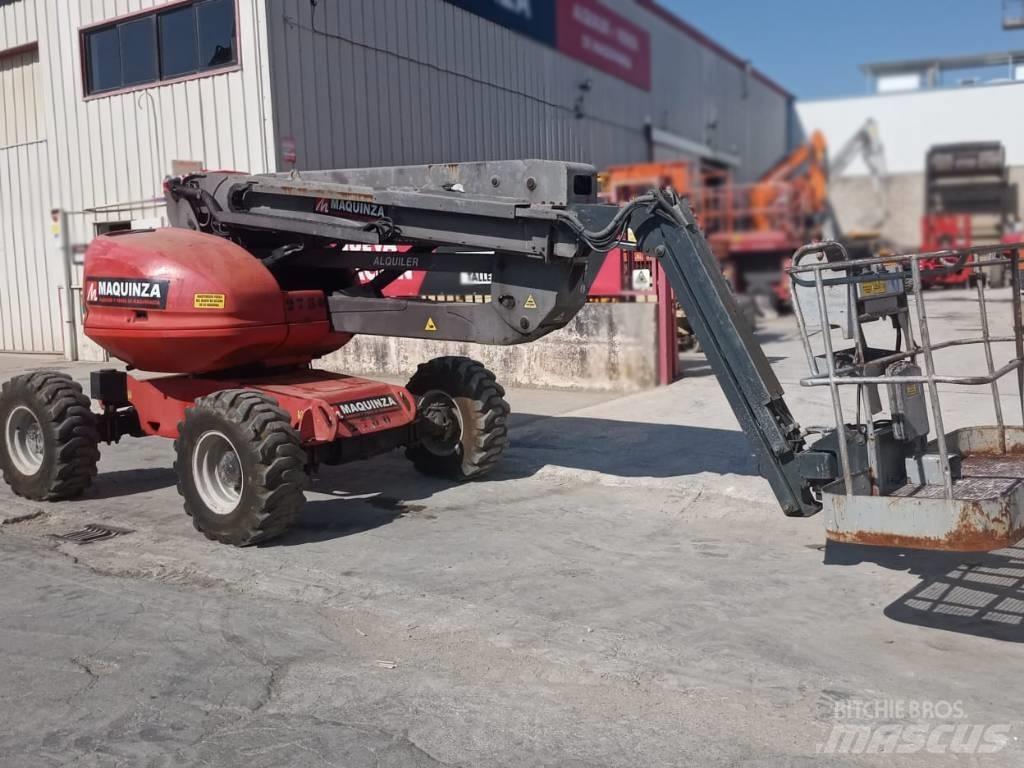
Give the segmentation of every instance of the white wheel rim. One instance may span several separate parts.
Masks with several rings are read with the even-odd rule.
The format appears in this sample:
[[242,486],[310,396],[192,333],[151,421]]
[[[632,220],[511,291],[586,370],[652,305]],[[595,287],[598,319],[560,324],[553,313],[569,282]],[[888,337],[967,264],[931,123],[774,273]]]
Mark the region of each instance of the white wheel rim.
[[432,454],[438,456],[446,456],[455,454],[461,444],[464,433],[464,427],[462,413],[455,399],[444,391],[434,389],[425,393],[420,400],[421,412],[432,407],[438,407],[448,410],[453,418],[455,430],[454,434],[450,436],[450,442],[443,441],[429,435],[422,436],[420,440],[422,445]]
[[44,442],[41,424],[33,412],[25,406],[16,406],[6,419],[5,440],[8,452],[15,469],[22,474],[28,476],[36,474],[42,466],[44,459]]
[[194,483],[199,496],[210,511],[218,515],[228,515],[235,511],[239,505],[244,487],[244,481],[239,454],[230,439],[222,432],[211,429],[200,436],[193,451],[192,466]]

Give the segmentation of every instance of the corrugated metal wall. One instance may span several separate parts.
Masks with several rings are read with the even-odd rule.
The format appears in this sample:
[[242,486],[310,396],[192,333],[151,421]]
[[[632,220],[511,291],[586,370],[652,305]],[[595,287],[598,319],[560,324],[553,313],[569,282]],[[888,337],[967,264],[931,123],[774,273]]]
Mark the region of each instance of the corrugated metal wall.
[[0,351],[59,352],[62,347],[57,287],[60,283],[59,265],[55,265],[47,250],[47,228],[49,213],[45,191],[47,174],[46,142],[37,141],[0,148]]
[[[742,157],[741,178],[753,178],[788,151],[788,99],[722,56],[628,0],[605,3],[650,32],[654,66],[652,91],[646,92],[442,0],[320,0],[315,12],[307,0],[267,0],[275,113],[279,136],[295,138],[299,168],[314,168],[532,157],[584,160],[599,166],[646,160],[648,149],[643,126],[649,120],[657,127]],[[587,79],[593,87],[582,98],[583,119],[574,116],[580,83]]]
[[43,128],[43,112],[40,100],[41,79],[38,49],[34,47],[18,49],[32,41],[34,26],[22,2],[0,5],[0,350],[51,352],[61,349],[59,313],[52,295],[58,282],[45,248],[48,214],[44,181],[47,177],[47,159]]
[[[70,240],[79,249],[92,239],[96,222],[160,218],[163,206],[152,199],[161,195],[161,182],[175,160],[201,161],[208,167],[252,169],[256,173],[275,169],[265,37],[265,6],[262,0],[238,0],[241,67],[236,71],[85,100],[83,93],[79,32],[80,27],[166,4],[163,0],[0,0],[0,51],[38,42],[38,78],[43,117],[41,142],[32,153],[27,147],[9,165],[5,176],[0,169],[0,199],[16,201],[0,211],[0,229],[17,249],[15,272],[31,286],[30,299],[4,305],[6,314],[21,332],[0,340],[0,348],[22,351],[55,351],[61,348],[58,293],[63,268],[49,238],[49,211],[53,208],[69,209]],[[81,339],[83,356],[99,356],[102,352]],[[86,212],[97,207],[111,207],[112,212],[101,214]]]

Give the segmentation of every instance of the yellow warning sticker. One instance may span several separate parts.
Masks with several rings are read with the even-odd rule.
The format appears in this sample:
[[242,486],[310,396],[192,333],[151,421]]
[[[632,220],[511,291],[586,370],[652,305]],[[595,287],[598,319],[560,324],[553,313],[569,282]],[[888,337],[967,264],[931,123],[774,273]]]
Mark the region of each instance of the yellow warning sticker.
[[885,281],[879,281],[869,281],[860,284],[860,292],[863,297],[885,294],[887,291],[887,287]]
[[432,318],[428,317],[424,329],[426,331],[433,332],[437,330],[437,327]]
[[918,395],[920,391],[917,383],[909,383],[905,385],[905,395],[909,397],[913,397]]
[[523,305],[527,309],[537,309],[537,304],[532,294],[529,294]]
[[225,305],[225,294],[198,293],[194,295],[194,308],[199,309],[224,309]]

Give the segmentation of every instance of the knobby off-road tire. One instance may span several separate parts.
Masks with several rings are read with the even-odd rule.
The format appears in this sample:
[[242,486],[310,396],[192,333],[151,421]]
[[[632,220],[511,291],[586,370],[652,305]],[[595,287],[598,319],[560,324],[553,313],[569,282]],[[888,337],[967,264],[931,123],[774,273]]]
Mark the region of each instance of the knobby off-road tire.
[[90,408],[90,399],[83,394],[81,386],[65,374],[51,371],[39,371],[17,376],[4,383],[0,389],[0,467],[5,481],[17,495],[39,501],[58,501],[77,497],[90,485],[97,471],[99,437],[96,419]]
[[178,490],[196,529],[212,540],[237,546],[246,546],[268,541],[284,533],[294,522],[305,499],[303,492],[308,480],[306,472],[307,455],[287,413],[270,397],[251,390],[233,389],[220,391],[198,399],[186,412],[184,421],[178,424],[179,436],[175,443]]
[[418,471],[427,475],[462,481],[478,477],[494,468],[508,444],[507,419],[511,409],[504,399],[505,392],[492,373],[480,363],[465,357],[440,357],[420,365],[406,387],[421,403],[421,419],[426,417],[425,411],[435,407],[443,410],[445,397],[450,400],[449,404],[457,429],[443,437],[427,436],[407,448],[406,454]]

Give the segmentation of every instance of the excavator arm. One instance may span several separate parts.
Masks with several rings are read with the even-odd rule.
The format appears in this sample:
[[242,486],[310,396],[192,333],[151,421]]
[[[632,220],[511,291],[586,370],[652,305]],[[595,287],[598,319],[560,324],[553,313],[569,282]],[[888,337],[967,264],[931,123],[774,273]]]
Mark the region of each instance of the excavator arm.
[[826,140],[821,132],[815,131],[808,142],[799,146],[763,175],[753,186],[751,192],[751,202],[754,228],[760,230],[771,229],[770,207],[781,193],[781,187],[789,187],[787,194],[798,195],[804,208],[809,212],[818,213],[825,211],[827,203],[828,170],[826,161],[827,151]]

